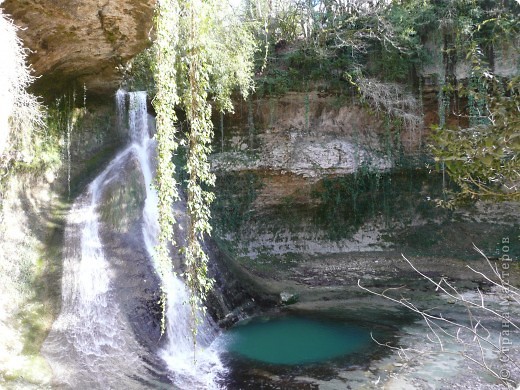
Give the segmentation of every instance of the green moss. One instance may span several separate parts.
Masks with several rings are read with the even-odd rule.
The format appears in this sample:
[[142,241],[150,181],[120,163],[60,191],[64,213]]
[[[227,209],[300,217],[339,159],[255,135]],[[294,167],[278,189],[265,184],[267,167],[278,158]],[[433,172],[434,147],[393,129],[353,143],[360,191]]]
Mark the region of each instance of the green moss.
[[38,355],[40,347],[46,336],[48,328],[48,314],[43,304],[34,302],[28,305],[25,305],[23,314],[21,316],[21,326],[24,342],[23,355]]
[[327,56],[314,49],[297,44],[287,52],[279,54],[275,51],[271,52],[269,64],[261,76],[256,80],[257,88],[257,96],[280,96],[290,92],[306,92],[315,88],[321,93],[326,93],[338,96],[350,94],[352,90],[352,86],[342,75],[344,71],[353,65],[351,54],[340,50],[336,56]]
[[230,232],[238,232],[243,224],[250,220],[254,213],[252,209],[252,205],[256,198],[258,192],[261,187],[261,180],[257,174],[247,172],[238,174],[234,173],[218,173],[215,187],[215,191],[218,195],[212,205],[212,220],[213,226],[218,234],[224,235]]

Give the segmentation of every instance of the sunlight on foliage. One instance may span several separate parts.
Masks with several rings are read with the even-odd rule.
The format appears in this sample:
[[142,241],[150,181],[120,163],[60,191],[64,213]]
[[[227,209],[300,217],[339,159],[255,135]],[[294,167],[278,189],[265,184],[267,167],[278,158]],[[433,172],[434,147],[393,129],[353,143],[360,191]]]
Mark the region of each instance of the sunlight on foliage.
[[25,90],[34,79],[30,72],[30,68],[26,65],[26,52],[21,41],[17,36],[17,28],[0,8],[0,50],[2,57],[0,64],[0,155],[2,165],[11,160],[20,160],[28,163],[32,159],[31,146],[31,138],[33,131],[44,127],[42,108],[36,98]]
[[[508,83],[505,90],[500,93],[490,93],[488,104],[489,113],[485,118],[489,120],[489,124],[479,124],[464,129],[436,128],[432,140],[434,141],[431,147],[437,161],[443,163],[453,179],[461,188],[461,192],[453,197],[453,201],[484,199],[497,201],[508,200],[520,200],[520,122],[519,118],[520,108],[520,77],[516,77]],[[490,83],[486,83],[486,88],[492,89],[501,87],[499,81],[492,79]]]
[[[157,113],[158,164],[157,180],[161,234],[157,253],[161,267],[171,267],[168,256],[168,245],[173,242],[173,225],[175,221],[171,207],[173,201],[178,198],[178,185],[175,181],[172,158],[180,143],[177,128],[176,107],[185,112],[188,127],[187,134],[187,195],[189,220],[187,245],[185,249],[186,279],[191,292],[190,302],[193,322],[198,318],[197,312],[202,309],[205,298],[214,281],[208,276],[207,262],[208,258],[203,249],[203,238],[211,232],[209,207],[215,195],[206,188],[214,185],[215,177],[210,171],[208,157],[211,151],[210,143],[213,136],[213,125],[211,119],[213,104],[218,111],[225,112],[233,111],[231,96],[237,86],[246,98],[252,86],[254,42],[250,32],[227,4],[217,1],[162,0],[157,3],[156,20],[156,33],[154,71],[156,94],[153,103]],[[195,323],[192,329],[195,337],[197,328]]]

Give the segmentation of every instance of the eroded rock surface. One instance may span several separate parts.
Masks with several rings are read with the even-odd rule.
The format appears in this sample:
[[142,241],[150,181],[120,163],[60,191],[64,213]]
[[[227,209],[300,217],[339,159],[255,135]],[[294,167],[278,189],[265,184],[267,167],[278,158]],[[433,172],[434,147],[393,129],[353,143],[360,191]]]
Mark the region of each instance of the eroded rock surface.
[[108,93],[116,89],[120,79],[119,67],[150,44],[149,35],[152,25],[155,0],[99,0],[95,1],[83,0],[78,1],[58,0],[6,0],[1,4],[7,14],[11,15],[16,25],[20,27],[19,35],[30,50],[29,61],[33,67],[37,76],[42,76],[35,85],[45,92],[58,91],[66,85],[75,81],[77,90],[85,85],[88,90],[101,94]]
[[232,171],[265,170],[277,172],[287,172],[307,178],[318,178],[324,175],[351,174],[363,166],[369,166],[374,169],[384,171],[390,169],[393,165],[392,158],[384,153],[387,146],[384,142],[386,130],[381,119],[375,116],[359,105],[346,103],[338,104],[334,97],[323,97],[314,92],[308,94],[290,93],[278,98],[258,100],[236,104],[234,115],[225,118],[224,127],[224,134],[217,134],[214,149],[217,153],[213,156],[212,165],[215,171]]

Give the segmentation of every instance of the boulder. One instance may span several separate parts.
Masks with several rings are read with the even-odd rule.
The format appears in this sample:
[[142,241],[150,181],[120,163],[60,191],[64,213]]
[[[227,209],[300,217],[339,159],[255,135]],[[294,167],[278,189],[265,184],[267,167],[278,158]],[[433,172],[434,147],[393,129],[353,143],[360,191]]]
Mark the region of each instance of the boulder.
[[286,293],[285,291],[280,293],[280,302],[284,305],[289,305],[293,304],[297,302],[299,297],[298,294],[295,294],[287,292]]

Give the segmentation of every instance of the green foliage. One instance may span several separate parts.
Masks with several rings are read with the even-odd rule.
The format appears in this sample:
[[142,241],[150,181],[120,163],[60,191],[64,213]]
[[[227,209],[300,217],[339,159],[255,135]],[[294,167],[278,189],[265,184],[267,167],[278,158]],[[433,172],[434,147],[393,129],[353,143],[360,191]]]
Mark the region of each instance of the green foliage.
[[240,232],[240,228],[250,220],[254,214],[252,209],[252,205],[256,198],[257,194],[261,187],[261,181],[259,177],[252,173],[235,174],[233,173],[222,173],[217,176],[216,181],[215,190],[218,194],[212,206],[212,212],[215,229],[217,230],[218,235],[222,237],[229,233]]
[[288,71],[281,69],[269,69],[269,71],[261,78],[257,81],[257,96],[282,96],[291,90],[291,79],[290,74]]
[[[237,86],[245,97],[252,87],[252,58],[254,50],[254,41],[246,27],[230,13],[227,5],[218,1],[165,0],[158,2],[156,20],[157,38],[154,47],[154,75],[157,93],[154,99],[154,106],[157,112],[157,136],[159,154],[157,176],[157,184],[159,196],[159,220],[161,231],[157,255],[163,273],[170,267],[167,245],[173,241],[172,226],[175,222],[170,205],[178,196],[177,184],[174,179],[173,155],[178,146],[175,125],[177,120],[175,109],[180,108],[185,112],[188,129],[186,136],[186,186],[189,220],[187,244],[185,250],[186,280],[191,292],[190,301],[193,322],[199,318],[197,313],[214,281],[208,276],[207,257],[201,245],[205,236],[211,233],[210,216],[210,205],[215,195],[207,189],[214,185],[215,177],[210,171],[208,157],[211,151],[210,143],[213,136],[212,111],[211,99],[221,112],[233,110],[231,95]],[[197,329],[195,322],[192,328],[195,337]]]
[[370,5],[354,2],[348,4],[327,0],[304,2],[278,0],[269,3],[272,17],[269,18],[269,48],[268,67],[262,71],[258,81],[260,94],[283,93],[288,89],[299,91],[304,90],[309,81],[319,81],[327,83],[327,89],[335,93],[347,93],[351,90],[348,80],[343,77],[345,73],[351,74],[358,73],[364,77],[376,77],[388,82],[407,81],[422,64],[428,61],[427,52],[423,46],[423,41],[436,23],[435,7],[428,1],[393,2],[391,3],[379,2]]
[[337,93],[350,91],[351,86],[343,77],[343,69],[352,67],[352,58],[347,54],[338,49],[338,55],[329,56],[311,47],[306,47],[299,42],[286,53],[272,53],[269,58],[269,64],[256,80],[256,96],[281,96],[288,92],[294,91],[299,92],[305,92],[312,88],[316,88],[321,92]]
[[[158,144],[157,149],[158,155],[157,159],[156,182],[158,197],[158,207],[160,231],[156,251],[156,259],[161,277],[165,278],[170,271],[171,263],[169,252],[169,244],[174,243],[173,236],[173,227],[175,220],[171,204],[178,199],[177,184],[174,177],[174,167],[172,161],[172,157],[178,146],[175,136],[176,131],[175,122],[177,118],[175,108],[178,103],[176,66],[177,62],[175,48],[178,41],[178,23],[179,9],[177,0],[160,0],[157,2],[155,19],[156,37],[154,44],[155,59],[153,63],[153,71],[156,89],[156,93],[153,103],[156,113],[156,123],[157,131],[155,136]],[[161,300],[163,310],[162,329],[164,332],[165,303],[164,289]]]
[[[210,234],[211,228],[209,223],[210,213],[209,205],[214,198],[213,193],[203,189],[202,185],[214,185],[214,176],[210,171],[208,156],[210,152],[210,144],[213,133],[213,126],[211,120],[211,106],[208,100],[209,79],[210,75],[208,71],[210,64],[207,47],[203,44],[210,27],[208,10],[201,2],[181,2],[181,12],[185,11],[184,18],[180,19],[181,33],[179,41],[184,60],[181,64],[181,72],[187,77],[179,84],[179,91],[180,102],[186,112],[187,121],[189,125],[187,168],[188,177],[187,184],[187,196],[189,221],[187,245],[185,253],[186,271],[186,280],[191,292],[190,303],[192,310],[192,318],[197,319],[197,310],[202,307],[207,293],[212,286],[213,281],[208,277],[207,270],[208,258],[202,247],[202,243],[206,234]],[[196,326],[192,330],[196,333]]]
[[491,90],[488,95],[490,115],[486,117],[490,124],[481,124],[465,129],[453,129],[442,127],[436,128],[431,147],[437,162],[443,163],[452,178],[461,188],[460,194],[453,194],[452,201],[447,205],[454,205],[457,201],[482,199],[493,200],[520,200],[519,178],[520,166],[520,123],[518,112],[520,105],[520,76],[507,83],[505,91],[501,88],[501,81],[493,77],[485,83],[486,89]]
[[122,87],[129,91],[146,91],[149,96],[155,96],[155,84],[153,74],[149,71],[153,67],[153,63],[155,56],[154,47],[145,49],[130,61],[122,71],[124,82]]
[[[431,61],[431,54],[423,44],[432,40],[432,36],[438,36],[437,42],[444,43],[445,65],[450,69],[446,76],[451,77],[457,57],[463,59],[473,43],[486,53],[494,47],[503,46],[514,47],[518,36],[520,5],[513,1],[491,2],[484,0],[467,1],[463,0],[414,0],[370,3],[358,2],[343,3],[331,0],[320,0],[309,2],[276,0],[254,2],[252,14],[265,17],[268,13],[269,48],[268,65],[266,69],[262,67],[259,82],[261,92],[279,91],[271,86],[281,81],[293,90],[302,90],[300,86],[310,80],[322,79],[331,82],[336,91],[345,87],[341,76],[346,73],[352,74],[357,72],[364,77],[377,78],[386,82],[412,82],[420,69]],[[273,73],[273,68],[287,72],[282,78]],[[264,81],[269,85],[262,89]]]

